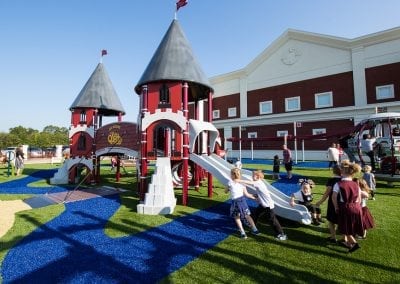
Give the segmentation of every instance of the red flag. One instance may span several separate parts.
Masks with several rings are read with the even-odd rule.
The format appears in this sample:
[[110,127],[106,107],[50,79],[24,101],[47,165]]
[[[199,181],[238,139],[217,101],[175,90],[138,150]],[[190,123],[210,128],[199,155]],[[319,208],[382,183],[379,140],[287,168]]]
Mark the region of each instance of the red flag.
[[107,50],[103,49],[101,52],[101,56],[107,55]]
[[176,3],[176,11],[180,10],[178,9],[186,5],[187,4],[187,0],[178,0]]

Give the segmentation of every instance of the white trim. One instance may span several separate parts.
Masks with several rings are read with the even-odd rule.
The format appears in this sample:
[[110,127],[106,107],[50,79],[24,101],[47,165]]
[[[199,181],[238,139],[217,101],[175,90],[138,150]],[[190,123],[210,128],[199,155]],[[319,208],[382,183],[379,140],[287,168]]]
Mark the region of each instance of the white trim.
[[219,119],[220,117],[220,110],[218,109],[215,110],[214,109],[212,113],[213,119]]
[[[379,100],[390,99],[395,97],[394,94],[394,86],[393,84],[390,84],[386,85],[376,86],[376,99]],[[380,91],[386,89],[388,89],[388,96],[382,97],[378,96],[382,93]]]
[[[269,114],[273,113],[273,104],[272,100],[268,101],[265,101],[259,102],[259,114],[261,115],[265,114]],[[265,104],[269,104],[270,106],[270,111],[268,112],[263,112],[262,105]]]
[[228,117],[236,117],[237,115],[237,108],[235,107],[230,107],[232,108],[228,108]]
[[323,134],[327,133],[326,132],[326,128],[313,128],[312,131],[312,135]]
[[276,135],[278,137],[285,137],[283,136],[288,135],[288,130],[277,130]]
[[[333,95],[332,91],[328,91],[330,92],[316,93],[315,96],[315,108],[321,108],[332,107],[333,105]],[[329,97],[329,103],[324,105],[320,105],[319,102],[319,98],[327,96]]]
[[257,138],[257,132],[248,132],[247,134],[248,138]]
[[93,138],[94,138],[94,129],[92,126],[88,127],[87,125],[79,125],[75,126],[71,125],[69,132],[69,138],[72,138],[74,135],[75,134],[79,132],[84,132],[88,134]]
[[[301,110],[301,97],[299,96],[295,96],[297,97],[291,97],[285,98],[285,112],[289,112]],[[298,106],[297,108],[289,109],[289,101],[291,101],[292,100],[297,100],[298,102]]]
[[143,118],[142,119],[142,126],[141,124],[142,131],[146,130],[150,125],[157,121],[162,120],[166,120],[175,122],[182,130],[186,129],[186,120],[184,116],[182,111],[178,111],[177,113],[172,112],[172,109],[166,109],[165,111],[161,111],[161,109],[156,109],[156,113],[150,114],[149,112],[145,112],[145,114]]

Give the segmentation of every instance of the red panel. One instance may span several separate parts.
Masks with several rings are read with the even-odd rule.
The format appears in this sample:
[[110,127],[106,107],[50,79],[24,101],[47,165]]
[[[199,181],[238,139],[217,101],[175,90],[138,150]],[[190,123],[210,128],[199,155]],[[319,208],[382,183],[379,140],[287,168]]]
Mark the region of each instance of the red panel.
[[[380,103],[385,102],[396,101],[400,100],[400,63],[392,63],[394,64],[389,64],[371,68],[367,68],[365,71],[366,78],[367,100],[368,104]],[[389,84],[394,84],[394,89],[395,97],[390,99],[380,100],[376,99],[376,86],[391,85]]]

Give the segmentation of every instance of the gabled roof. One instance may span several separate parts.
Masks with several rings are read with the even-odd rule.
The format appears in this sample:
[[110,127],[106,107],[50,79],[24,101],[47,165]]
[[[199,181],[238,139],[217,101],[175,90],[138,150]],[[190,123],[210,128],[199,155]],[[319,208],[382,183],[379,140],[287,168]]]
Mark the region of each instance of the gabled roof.
[[189,83],[189,88],[192,98],[202,98],[207,97],[208,93],[212,88],[207,77],[197,62],[194,56],[191,48],[177,20],[174,19],[168,29],[152,58],[135,88],[137,94],[141,94],[141,86],[147,84],[154,82],[171,81],[183,81]]
[[98,109],[98,113],[101,115],[110,116],[116,116],[120,113],[125,114],[125,112],[115,90],[109,77],[102,63],[99,63],[94,71],[84,86],[71,106],[70,109],[71,110],[78,108],[93,108]]
[[287,30],[262,51],[259,55],[248,64],[244,68],[224,74],[218,75],[210,79],[214,84],[226,80],[226,79],[239,78],[250,73],[271,56],[282,46],[287,42],[292,39],[326,46],[344,50],[350,50],[362,46],[369,46],[375,44],[398,39],[400,38],[400,27],[396,27],[394,28],[371,34],[351,39],[347,38],[334,36],[291,29]]

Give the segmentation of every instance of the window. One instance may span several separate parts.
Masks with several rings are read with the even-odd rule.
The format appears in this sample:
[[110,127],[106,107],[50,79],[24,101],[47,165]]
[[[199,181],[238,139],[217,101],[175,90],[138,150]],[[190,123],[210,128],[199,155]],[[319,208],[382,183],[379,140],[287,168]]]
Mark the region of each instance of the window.
[[285,110],[288,112],[293,111],[300,110],[300,97],[293,97],[289,98],[286,98],[285,101]]
[[228,108],[228,117],[236,117],[236,107],[232,107],[234,108]]
[[265,102],[260,102],[259,105],[259,113],[262,114],[268,114],[272,113],[272,101],[263,101]]
[[285,137],[283,136],[288,135],[288,131],[286,130],[278,130],[277,133],[277,135],[275,136],[280,137]]
[[220,118],[220,111],[218,110],[213,110],[213,119],[217,119]]
[[248,138],[257,138],[257,132],[249,132],[248,134]]
[[381,100],[385,99],[394,98],[394,87],[392,83],[391,85],[377,86],[376,89],[376,98],[377,100]]
[[80,122],[81,124],[85,124],[86,122],[86,111],[84,110],[82,110],[80,114]]
[[325,92],[323,93],[319,93],[315,94],[315,108],[320,108],[331,107],[333,106],[332,93],[333,92]]
[[319,128],[317,129],[312,129],[312,133],[313,135],[324,134],[326,133],[326,128]]
[[159,100],[160,104],[168,104],[169,102],[169,89],[167,85],[165,84],[163,84],[160,89],[159,92]]

